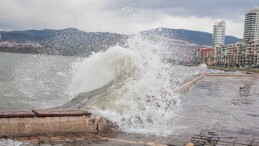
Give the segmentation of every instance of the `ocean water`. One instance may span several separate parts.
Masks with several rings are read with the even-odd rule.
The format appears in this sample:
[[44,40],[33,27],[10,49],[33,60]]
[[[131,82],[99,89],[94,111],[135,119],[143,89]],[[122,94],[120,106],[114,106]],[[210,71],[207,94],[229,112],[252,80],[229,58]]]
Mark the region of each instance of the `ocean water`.
[[84,109],[103,116],[115,123],[119,126],[119,130],[124,132],[145,134],[164,135],[170,135],[180,128],[175,126],[178,121],[178,117],[182,108],[181,95],[175,92],[180,85],[189,80],[197,74],[211,71],[207,70],[206,66],[190,67],[175,65],[167,62],[168,55],[174,58],[180,57],[174,53],[173,48],[169,48],[161,42],[156,42],[144,39],[141,35],[128,40],[127,47],[115,46],[110,48],[106,51],[95,53],[86,58],[58,56],[39,55],[4,53],[0,53],[0,109],[21,109],[44,108],[55,107],[77,109]]
[[71,64],[77,60],[77,58],[60,56],[33,55],[27,54],[5,53],[0,53],[0,96],[1,100],[0,109],[23,109],[40,108],[44,108],[56,106],[62,104],[63,100],[67,98],[64,91],[69,81],[69,69],[71,68]]

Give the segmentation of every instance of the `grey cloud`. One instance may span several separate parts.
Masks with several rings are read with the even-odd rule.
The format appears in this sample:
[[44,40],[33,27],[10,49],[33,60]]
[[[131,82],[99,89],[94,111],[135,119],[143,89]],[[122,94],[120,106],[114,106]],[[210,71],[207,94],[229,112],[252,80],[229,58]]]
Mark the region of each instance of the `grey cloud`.
[[[242,29],[244,14],[252,8],[259,5],[259,0],[0,0],[0,30],[42,29],[44,28],[59,29],[70,27],[75,27],[87,31],[105,31],[121,33],[134,33],[146,29],[151,29],[157,27],[184,28],[189,29],[205,31],[209,32],[216,19],[227,19],[228,22],[232,21],[233,23],[229,25],[228,30],[233,34],[241,35],[241,32],[236,30]],[[196,21],[191,24],[190,19]],[[207,23],[203,26],[199,23]],[[234,28],[231,31],[230,27]]]
[[0,22],[0,32],[1,30],[5,31],[3,30],[9,30],[20,29],[23,27],[21,27],[18,25],[17,25],[10,23]]
[[259,1],[257,0],[136,0],[138,1],[130,0],[118,0],[116,1],[115,2],[115,7],[119,9],[121,8],[128,7],[144,9],[162,12],[163,13],[174,16],[197,17],[201,17],[220,18],[231,19],[235,21],[240,21],[243,17],[244,13],[245,13],[251,9],[256,6],[259,6]]

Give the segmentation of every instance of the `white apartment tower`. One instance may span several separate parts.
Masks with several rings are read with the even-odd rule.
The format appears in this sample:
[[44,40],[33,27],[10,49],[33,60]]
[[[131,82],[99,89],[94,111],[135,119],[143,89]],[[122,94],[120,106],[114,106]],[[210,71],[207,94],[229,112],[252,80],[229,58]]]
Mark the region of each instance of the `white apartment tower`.
[[244,32],[244,41],[253,41],[258,42],[259,40],[259,8],[255,7],[257,8],[255,8],[247,13],[246,13],[245,17]]
[[213,25],[213,29],[212,42],[212,46],[215,47],[219,47],[220,45],[224,45],[225,43],[225,27],[226,29],[225,22],[223,21],[219,21],[221,22],[217,22]]

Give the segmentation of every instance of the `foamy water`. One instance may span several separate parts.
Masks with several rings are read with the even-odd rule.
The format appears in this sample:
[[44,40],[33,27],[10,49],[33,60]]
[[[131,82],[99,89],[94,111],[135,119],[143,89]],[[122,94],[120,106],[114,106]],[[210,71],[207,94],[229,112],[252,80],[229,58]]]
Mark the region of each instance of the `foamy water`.
[[[126,47],[118,46],[111,47],[106,51],[95,53],[86,58],[56,56],[36,55],[2,54],[5,58],[6,62],[11,62],[7,60],[14,57],[11,61],[13,62],[12,68],[10,68],[10,72],[3,73],[11,77],[1,77],[5,80],[2,83],[5,88],[0,92],[2,96],[7,98],[9,103],[11,98],[15,104],[20,104],[21,108],[44,108],[60,106],[64,104],[69,108],[79,108],[91,111],[92,113],[101,115],[105,117],[118,125],[120,130],[125,132],[146,134],[163,135],[165,136],[174,133],[175,129],[180,129],[173,123],[176,123],[181,110],[181,95],[173,92],[181,85],[199,73],[210,72],[205,65],[194,67],[189,67],[172,64],[167,61],[168,57],[180,59],[174,51],[181,48],[177,45],[173,48],[168,47],[168,40],[164,41],[160,38],[158,42],[140,35],[129,39]],[[69,103],[70,99],[76,99],[75,102]]]
[[10,139],[1,139],[0,137],[0,146],[20,146],[22,143],[21,142]]
[[[178,87],[193,76],[202,72],[208,72],[206,66],[194,67],[189,67],[173,65],[166,62],[163,54],[166,49],[160,44],[151,41],[145,40],[140,36],[128,40],[128,48],[117,46],[108,49],[107,51],[94,54],[88,58],[79,61],[73,65],[73,73],[72,80],[67,90],[71,98],[75,97],[80,93],[85,92],[86,99],[84,101],[82,108],[89,110],[94,113],[102,115],[117,124],[121,131],[136,133],[162,135],[168,135],[174,133],[174,121],[177,121],[177,115],[181,107],[180,95],[172,91]],[[88,92],[95,89],[112,82],[113,83],[109,88],[95,94],[91,93],[94,97],[89,99]],[[79,95],[84,97],[84,94]]]

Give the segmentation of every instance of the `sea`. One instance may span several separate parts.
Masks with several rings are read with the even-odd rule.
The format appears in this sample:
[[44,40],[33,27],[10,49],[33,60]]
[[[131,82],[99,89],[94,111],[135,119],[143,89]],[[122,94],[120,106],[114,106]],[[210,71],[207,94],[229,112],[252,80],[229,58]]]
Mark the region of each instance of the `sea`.
[[88,110],[94,114],[101,115],[118,125],[120,131],[130,133],[159,135],[166,136],[174,133],[176,129],[180,129],[175,124],[181,112],[182,107],[181,94],[177,92],[177,88],[200,73],[211,72],[205,65],[188,67],[188,66],[179,65],[166,61],[168,56],[174,59],[178,57],[173,48],[166,48],[163,44],[138,37],[128,39],[127,47],[123,47],[118,45],[101,52],[93,53],[87,57],[41,55],[10,53],[0,53],[0,110],[13,110],[51,108],[63,108]]

